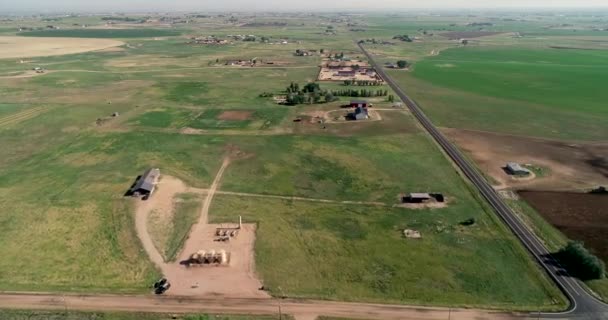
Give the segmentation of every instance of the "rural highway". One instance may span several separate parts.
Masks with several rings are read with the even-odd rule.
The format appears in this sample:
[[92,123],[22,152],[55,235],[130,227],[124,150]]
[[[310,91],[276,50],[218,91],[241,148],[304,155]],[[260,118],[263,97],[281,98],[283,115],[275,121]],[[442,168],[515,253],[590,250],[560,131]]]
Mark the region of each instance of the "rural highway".
[[558,264],[544,245],[527,227],[502,199],[494,189],[476,169],[461,153],[433,124],[413,99],[409,97],[406,93],[385,71],[382,66],[377,64],[371,54],[366,50],[362,44],[357,44],[367,57],[372,66],[376,69],[378,73],[390,86],[406,105],[415,117],[460,169],[463,173],[479,191],[498,215],[545,270],[570,301],[569,309],[560,313],[550,313],[542,314],[542,318],[579,319],[608,319],[608,306],[591,295],[581,282],[568,275],[567,271]]

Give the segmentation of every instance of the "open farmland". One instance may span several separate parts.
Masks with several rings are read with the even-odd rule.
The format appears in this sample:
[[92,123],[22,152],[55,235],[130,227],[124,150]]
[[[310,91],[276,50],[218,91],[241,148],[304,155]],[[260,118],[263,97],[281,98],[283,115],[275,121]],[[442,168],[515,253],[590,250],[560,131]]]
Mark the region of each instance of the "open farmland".
[[0,59],[15,58],[23,58],[44,56],[61,55],[100,50],[119,46],[123,44],[121,41],[106,39],[84,39],[62,38],[56,38],[50,39],[46,38],[10,37],[0,36]]
[[[287,44],[235,41],[231,44],[214,46],[187,44],[188,38],[177,34],[159,34],[159,29],[138,29],[126,31],[89,29],[40,31],[44,36],[118,38],[125,43],[119,49],[37,58],[18,63],[12,59],[0,60],[0,73],[9,77],[41,65],[47,72],[34,77],[0,78],[0,139],[0,201],[5,205],[0,221],[0,290],[148,293],[150,284],[162,275],[144,249],[135,227],[136,200],[123,196],[135,177],[148,167],[160,167],[163,176],[172,176],[198,192],[195,196],[180,194],[175,211],[164,220],[152,215],[146,223],[172,226],[158,231],[154,243],[167,261],[193,253],[180,251],[199,213],[209,209],[210,223],[231,223],[241,214],[245,223],[255,224],[255,265],[250,268],[273,296],[454,306],[470,306],[525,310],[555,310],[564,307],[562,296],[453,167],[407,111],[380,97],[373,98],[375,120],[315,123],[314,116],[339,111],[350,98],[340,96],[336,102],[285,106],[262,94],[285,95],[284,89],[292,82],[304,84],[317,78],[321,57],[294,57],[295,50],[304,47],[346,51],[357,57],[354,34],[346,22],[335,24],[336,35],[323,35],[330,17],[298,17],[279,28],[246,18],[240,24],[226,24],[223,18],[201,19],[182,34],[206,35],[253,34],[289,40]],[[402,192],[441,192],[449,199],[443,208],[410,209],[398,206]],[[262,67],[237,67],[221,64],[232,58],[284,62]],[[390,38],[399,28],[375,26],[361,36],[376,34]],[[422,233],[422,239],[408,239],[402,235],[405,228],[414,228]],[[238,151],[243,157],[222,166],[229,153]],[[321,86],[337,90],[346,86],[339,82]],[[403,70],[399,75],[423,83]],[[591,105],[584,112],[604,112]],[[463,226],[461,222],[474,218],[473,226]],[[567,110],[565,103],[556,110]]]
[[608,97],[602,88],[604,82],[608,81],[608,73],[603,62],[608,56],[608,51],[567,50],[545,49],[540,50],[517,48],[470,47],[446,50],[437,56],[427,58],[417,63],[413,74],[396,72],[392,75],[399,80],[441,126],[468,129],[484,130],[521,135],[580,140],[600,140],[608,136],[608,114],[602,103]]
[[[603,102],[606,98],[606,92],[603,88],[607,73],[605,68],[608,40],[606,33],[593,27],[593,22],[583,17],[567,17],[567,23],[553,19],[544,22],[522,21],[517,19],[487,22],[483,27],[483,32],[506,32],[502,34],[469,39],[466,45],[458,40],[442,41],[417,29],[408,32],[419,36],[416,42],[389,46],[369,45],[380,61],[406,59],[413,63],[408,70],[389,70],[391,74],[432,119],[470,158],[501,192],[514,209],[547,245],[550,250],[556,251],[565,245],[568,238],[578,239],[573,233],[551,225],[535,209],[547,211],[547,206],[529,205],[508,195],[518,190],[582,192],[608,183],[605,172],[608,159],[605,152],[608,118]],[[435,17],[425,27],[431,30],[439,29],[451,32],[475,32],[471,19],[447,24],[444,17]],[[537,171],[534,178],[520,180],[510,177],[501,169],[508,160],[533,165]],[[587,281],[591,289],[604,298],[608,297],[608,280]],[[396,26],[398,18],[384,22],[376,21],[379,25]]]
[[182,34],[178,31],[174,30],[160,29],[144,28],[142,29],[76,29],[54,30],[46,30],[22,32],[18,34],[19,36],[30,37],[45,37],[78,38],[142,38],[157,37],[176,36]]

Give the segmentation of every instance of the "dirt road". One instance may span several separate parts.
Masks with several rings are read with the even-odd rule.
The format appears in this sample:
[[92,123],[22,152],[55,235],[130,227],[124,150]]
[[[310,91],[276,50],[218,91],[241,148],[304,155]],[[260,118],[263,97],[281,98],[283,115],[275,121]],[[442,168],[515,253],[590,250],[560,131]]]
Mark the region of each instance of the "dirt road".
[[96,311],[136,311],[166,313],[212,313],[235,314],[277,314],[280,306],[282,314],[295,315],[296,319],[309,319],[316,315],[336,317],[367,319],[445,320],[496,319],[534,319],[534,315],[467,309],[457,309],[414,307],[407,306],[308,300],[276,299],[260,299],[196,298],[161,296],[129,296],[107,295],[68,295],[46,294],[14,294],[8,293],[0,295],[0,308],[41,309]]

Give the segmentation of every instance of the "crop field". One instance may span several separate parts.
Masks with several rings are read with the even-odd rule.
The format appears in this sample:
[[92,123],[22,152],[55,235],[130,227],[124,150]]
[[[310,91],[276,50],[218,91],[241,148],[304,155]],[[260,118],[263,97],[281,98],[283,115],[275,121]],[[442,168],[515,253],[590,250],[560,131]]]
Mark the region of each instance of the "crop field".
[[[516,310],[555,310],[564,307],[563,298],[515,239],[485,205],[406,110],[395,106],[386,97],[370,98],[379,117],[371,121],[315,122],[317,115],[338,114],[348,97],[327,103],[286,106],[261,93],[282,94],[291,81],[303,85],[317,78],[321,56],[295,57],[298,48],[324,49],[359,57],[354,41],[363,37],[376,37],[391,40],[392,36],[424,28],[444,28],[450,22],[433,17],[407,23],[400,19],[369,16],[363,32],[351,31],[352,26],[325,16],[293,17],[277,28],[272,19],[240,17],[242,23],[230,24],[219,18],[195,18],[192,23],[167,30],[152,26],[124,29],[66,28],[75,23],[105,24],[99,17],[63,18],[56,22],[63,29],[19,34],[40,37],[118,38],[125,43],[106,50],[0,61],[0,203],[4,203],[0,220],[0,290],[145,293],[160,274],[146,254],[134,226],[135,200],[123,196],[133,181],[146,168],[155,167],[201,192],[196,195],[180,193],[175,211],[156,246],[169,261],[176,257],[201,207],[204,191],[210,188],[221,166],[225,170],[208,214],[212,223],[232,222],[238,213],[246,223],[256,223],[255,271],[271,295],[322,299],[432,305],[489,307]],[[584,95],[602,88],[574,84],[578,92],[572,98],[563,91],[569,77],[589,77],[602,81],[602,70],[589,67],[604,58],[601,52],[545,49],[552,53],[539,60],[545,51],[514,50],[507,52],[455,48],[420,61],[409,71],[393,71],[395,75],[442,126],[462,125],[480,129],[493,124],[503,132],[513,132],[518,111],[530,106],[537,115],[537,126],[526,129],[530,134],[598,139],[605,133],[605,109]],[[449,199],[443,208],[410,209],[398,206],[402,192],[441,192]],[[191,36],[222,36],[236,33],[270,37],[269,43],[240,41],[214,46],[186,44]],[[519,92],[518,83],[543,69],[547,74],[538,78],[540,93],[529,87],[518,95],[493,91],[491,84]],[[437,36],[412,52],[412,57],[421,58],[435,47],[459,47],[445,37]],[[398,44],[381,58],[391,62],[417,44]],[[274,63],[252,67],[226,66],[225,60],[252,59]],[[495,109],[503,119],[495,119],[489,114],[457,116],[457,112],[476,112],[477,108]],[[554,125],[581,121],[580,130],[553,133]],[[420,230],[423,239],[405,239],[403,228]],[[497,67],[504,78],[489,81],[485,69]],[[226,168],[221,163],[232,151],[241,155]],[[321,88],[339,90],[347,87],[341,83],[322,83]],[[46,73],[17,77],[35,67],[44,67]],[[460,68],[470,70],[469,82],[458,80]],[[495,104],[468,106],[471,98]],[[490,41],[515,41],[500,33]],[[426,73],[443,73],[443,80],[431,79]],[[572,110],[573,101],[585,101],[585,105]],[[462,226],[463,221],[474,218],[473,226]],[[461,67],[441,68],[436,64],[453,64]],[[336,34],[325,34],[329,22]],[[287,38],[288,44],[269,44]],[[472,31],[461,27],[446,31]],[[31,26],[51,23],[36,21]]]
[[145,29],[77,29],[55,30],[31,31],[18,33],[17,36],[34,37],[56,37],[79,38],[142,38],[157,37],[176,36],[181,34],[180,32],[175,30],[157,29],[143,28]]
[[600,62],[608,56],[607,51],[559,50],[555,49],[533,50],[518,49],[478,48],[449,49],[438,56],[426,59],[416,64],[414,73],[395,72],[391,74],[402,83],[440,126],[491,131],[520,135],[579,140],[600,140],[607,136],[608,115],[602,105],[604,92],[601,87],[608,74]]

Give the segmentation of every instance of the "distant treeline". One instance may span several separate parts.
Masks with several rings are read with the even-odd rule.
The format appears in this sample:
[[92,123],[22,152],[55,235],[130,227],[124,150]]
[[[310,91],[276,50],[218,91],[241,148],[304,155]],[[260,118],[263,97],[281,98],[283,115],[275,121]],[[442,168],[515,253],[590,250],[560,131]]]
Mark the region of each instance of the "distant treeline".
[[148,19],[147,17],[143,18],[122,17],[102,17],[101,20],[106,21],[115,21],[134,22],[144,22]]
[[387,96],[389,91],[385,90],[376,90],[358,89],[360,90],[354,89],[347,89],[343,90],[331,90],[330,93],[334,96],[357,97],[374,97]]
[[353,85],[360,86],[381,86],[382,84],[383,83],[379,81],[361,80],[345,80],[344,83],[344,85],[349,86]]

